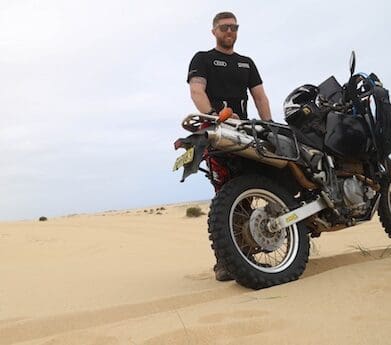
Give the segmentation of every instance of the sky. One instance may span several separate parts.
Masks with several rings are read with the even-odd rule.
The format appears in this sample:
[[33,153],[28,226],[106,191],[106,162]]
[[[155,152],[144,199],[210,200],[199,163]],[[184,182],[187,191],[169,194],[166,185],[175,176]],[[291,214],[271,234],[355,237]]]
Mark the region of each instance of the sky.
[[[357,56],[356,69],[367,73],[375,72],[387,87],[391,87],[391,50],[389,42],[391,2],[384,0],[363,1],[267,0],[213,2],[204,0],[191,1],[75,0],[0,0],[0,220],[14,220],[118,209],[125,209],[213,198],[213,189],[202,173],[190,176],[185,183],[179,183],[182,171],[172,172],[173,162],[183,152],[174,150],[173,141],[190,134],[181,128],[182,118],[196,110],[191,100],[186,78],[189,61],[196,51],[213,49],[215,42],[210,30],[213,16],[220,11],[234,11],[240,25],[235,51],[254,60],[264,81],[264,87],[269,99],[274,120],[283,121],[282,105],[285,98],[295,87],[305,83],[318,84],[333,74],[343,84],[349,77],[348,64],[350,53],[354,48]],[[249,101],[249,118],[257,117],[254,105]]]

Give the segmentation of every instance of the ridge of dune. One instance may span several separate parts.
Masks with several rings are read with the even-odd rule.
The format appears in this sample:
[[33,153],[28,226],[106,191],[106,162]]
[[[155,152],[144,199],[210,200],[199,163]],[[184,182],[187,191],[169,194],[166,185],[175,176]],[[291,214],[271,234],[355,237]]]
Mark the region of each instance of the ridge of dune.
[[95,344],[256,344],[281,344],[391,344],[389,326],[391,319],[391,242],[382,229],[377,219],[359,226],[334,233],[327,233],[312,241],[311,257],[303,276],[297,281],[254,292],[232,282],[222,283],[215,281],[211,267],[214,261],[207,235],[206,215],[198,218],[186,218],[185,213],[188,206],[198,205],[207,213],[208,202],[196,202],[93,214],[53,218],[46,222],[28,221],[0,224],[0,344]]

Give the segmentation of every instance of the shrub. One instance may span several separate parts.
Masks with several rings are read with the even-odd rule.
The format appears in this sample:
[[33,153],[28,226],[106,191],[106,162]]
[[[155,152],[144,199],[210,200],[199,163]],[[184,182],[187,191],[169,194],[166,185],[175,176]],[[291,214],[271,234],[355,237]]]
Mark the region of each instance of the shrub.
[[47,221],[47,217],[41,216],[40,218],[39,216],[39,221]]
[[202,212],[201,208],[197,206],[198,207],[191,207],[187,208],[186,212],[186,216],[189,217],[199,217],[206,214],[203,212]]

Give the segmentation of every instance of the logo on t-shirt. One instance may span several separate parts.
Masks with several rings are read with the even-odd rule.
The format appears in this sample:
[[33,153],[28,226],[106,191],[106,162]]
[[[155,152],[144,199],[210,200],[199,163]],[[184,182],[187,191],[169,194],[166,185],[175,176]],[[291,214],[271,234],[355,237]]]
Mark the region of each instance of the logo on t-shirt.
[[222,67],[226,67],[227,65],[228,64],[224,61],[218,60],[214,60],[213,63],[215,66]]
[[250,68],[250,67],[249,63],[238,62],[238,67],[241,68]]

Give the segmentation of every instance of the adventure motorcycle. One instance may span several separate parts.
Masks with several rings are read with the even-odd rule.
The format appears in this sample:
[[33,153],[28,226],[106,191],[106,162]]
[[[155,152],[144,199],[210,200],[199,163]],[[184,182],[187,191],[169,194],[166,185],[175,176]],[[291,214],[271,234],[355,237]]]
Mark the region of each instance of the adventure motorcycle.
[[[182,126],[193,134],[175,141],[175,148],[185,148],[186,152],[175,161],[174,170],[184,167],[182,182],[190,174],[203,171],[215,187],[216,194],[211,203],[208,221],[208,230],[216,256],[240,285],[255,289],[267,287],[298,279],[305,269],[309,254],[309,236],[318,237],[322,232],[340,230],[371,219],[377,210],[386,233],[391,237],[391,160],[391,108],[388,92],[375,74],[354,74],[355,56],[353,51],[350,61],[350,80],[342,87],[333,76],[318,86],[306,84],[294,90],[284,102],[284,109],[288,125],[258,120],[241,120],[230,118],[232,112],[227,107],[218,116],[202,114],[191,114],[184,119]],[[202,161],[206,161],[206,168],[200,167]]]

